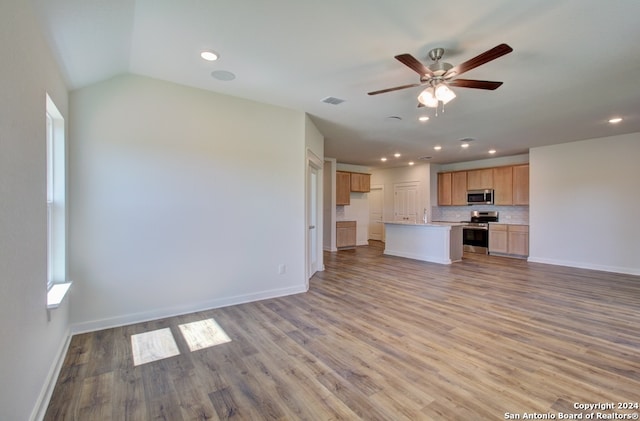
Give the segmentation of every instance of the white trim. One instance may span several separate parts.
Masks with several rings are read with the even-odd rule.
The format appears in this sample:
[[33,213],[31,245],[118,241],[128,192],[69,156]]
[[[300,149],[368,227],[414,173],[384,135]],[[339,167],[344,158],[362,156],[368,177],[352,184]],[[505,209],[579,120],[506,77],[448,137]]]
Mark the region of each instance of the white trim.
[[291,287],[269,290],[256,293],[206,301],[182,306],[164,308],[145,312],[129,314],[105,319],[91,321],[72,324],[71,329],[72,334],[77,334],[90,332],[137,323],[186,314],[257,301],[308,292],[306,288],[302,286]]
[[71,341],[72,335],[70,329],[67,329],[64,340],[59,348],[52,365],[49,370],[42,388],[39,394],[35,405],[29,418],[30,421],[39,421],[43,420],[60,373]]
[[635,275],[640,275],[640,269],[636,268],[603,265],[581,262],[569,261],[558,259],[540,258],[533,256],[529,256],[527,259],[528,262],[540,263],[554,265],[599,271]]

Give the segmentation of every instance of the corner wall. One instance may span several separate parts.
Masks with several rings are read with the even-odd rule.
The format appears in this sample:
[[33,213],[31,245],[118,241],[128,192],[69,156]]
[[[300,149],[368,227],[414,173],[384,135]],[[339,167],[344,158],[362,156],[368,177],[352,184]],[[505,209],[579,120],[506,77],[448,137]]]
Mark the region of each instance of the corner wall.
[[74,331],[90,330],[305,291],[305,113],[137,76],[122,76],[73,92],[71,96],[71,173],[71,269],[76,283],[72,292]]

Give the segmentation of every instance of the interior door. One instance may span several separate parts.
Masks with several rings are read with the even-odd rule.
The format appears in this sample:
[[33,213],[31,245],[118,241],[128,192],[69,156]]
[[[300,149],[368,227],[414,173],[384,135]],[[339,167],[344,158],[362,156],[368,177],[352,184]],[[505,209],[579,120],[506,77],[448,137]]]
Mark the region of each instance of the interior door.
[[383,209],[384,203],[384,191],[383,186],[372,186],[368,195],[369,203],[369,239],[373,240],[384,241]]
[[413,182],[409,183],[401,183],[394,185],[394,220],[413,223],[418,222],[419,184],[418,182]]

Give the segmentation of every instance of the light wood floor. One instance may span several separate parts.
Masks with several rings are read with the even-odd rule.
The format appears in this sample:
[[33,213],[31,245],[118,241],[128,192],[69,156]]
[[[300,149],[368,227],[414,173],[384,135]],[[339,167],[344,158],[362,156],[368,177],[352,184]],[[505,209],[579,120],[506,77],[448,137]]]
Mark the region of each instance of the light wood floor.
[[[382,255],[381,243],[325,255],[326,271],[316,274],[307,293],[74,336],[45,419],[50,420],[291,420],[505,420],[512,414],[597,412],[612,414],[612,410],[577,411],[573,403],[640,402],[640,277],[553,266],[491,256],[466,256],[463,262],[447,266]],[[133,367],[130,335],[169,327],[181,353],[177,356]],[[177,325],[213,317],[233,341],[190,353]]]

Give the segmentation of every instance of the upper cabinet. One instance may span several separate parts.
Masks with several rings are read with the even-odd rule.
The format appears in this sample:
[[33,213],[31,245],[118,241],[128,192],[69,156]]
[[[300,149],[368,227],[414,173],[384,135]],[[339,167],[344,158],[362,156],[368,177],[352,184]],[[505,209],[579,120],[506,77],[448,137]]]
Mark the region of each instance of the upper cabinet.
[[438,206],[452,206],[452,172],[447,173],[438,173]]
[[518,165],[513,167],[513,205],[529,205],[529,167],[528,163],[523,165]]
[[359,192],[363,193],[370,192],[370,174],[349,172],[347,171],[336,171],[336,205],[350,205],[350,192]]
[[438,173],[438,206],[459,206],[466,205],[466,190],[473,190],[494,189],[494,204],[499,206],[510,205],[529,205],[529,164],[516,165],[473,170]]
[[494,205],[513,205],[513,171],[511,166],[506,167],[501,167],[493,168],[494,194]]
[[467,171],[459,171],[457,172],[438,173],[438,205],[443,206],[458,206],[467,205],[466,197],[467,187]]
[[348,172],[336,171],[336,205],[350,205],[351,177],[351,173]]
[[370,174],[362,173],[358,173],[350,172],[350,192],[370,192]]
[[467,190],[475,190],[490,189],[494,188],[493,171],[492,167],[491,168],[483,169],[473,170],[467,171]]
[[452,173],[452,182],[451,195],[452,199],[451,204],[455,206],[467,205],[467,192],[468,176],[467,172],[462,171]]

